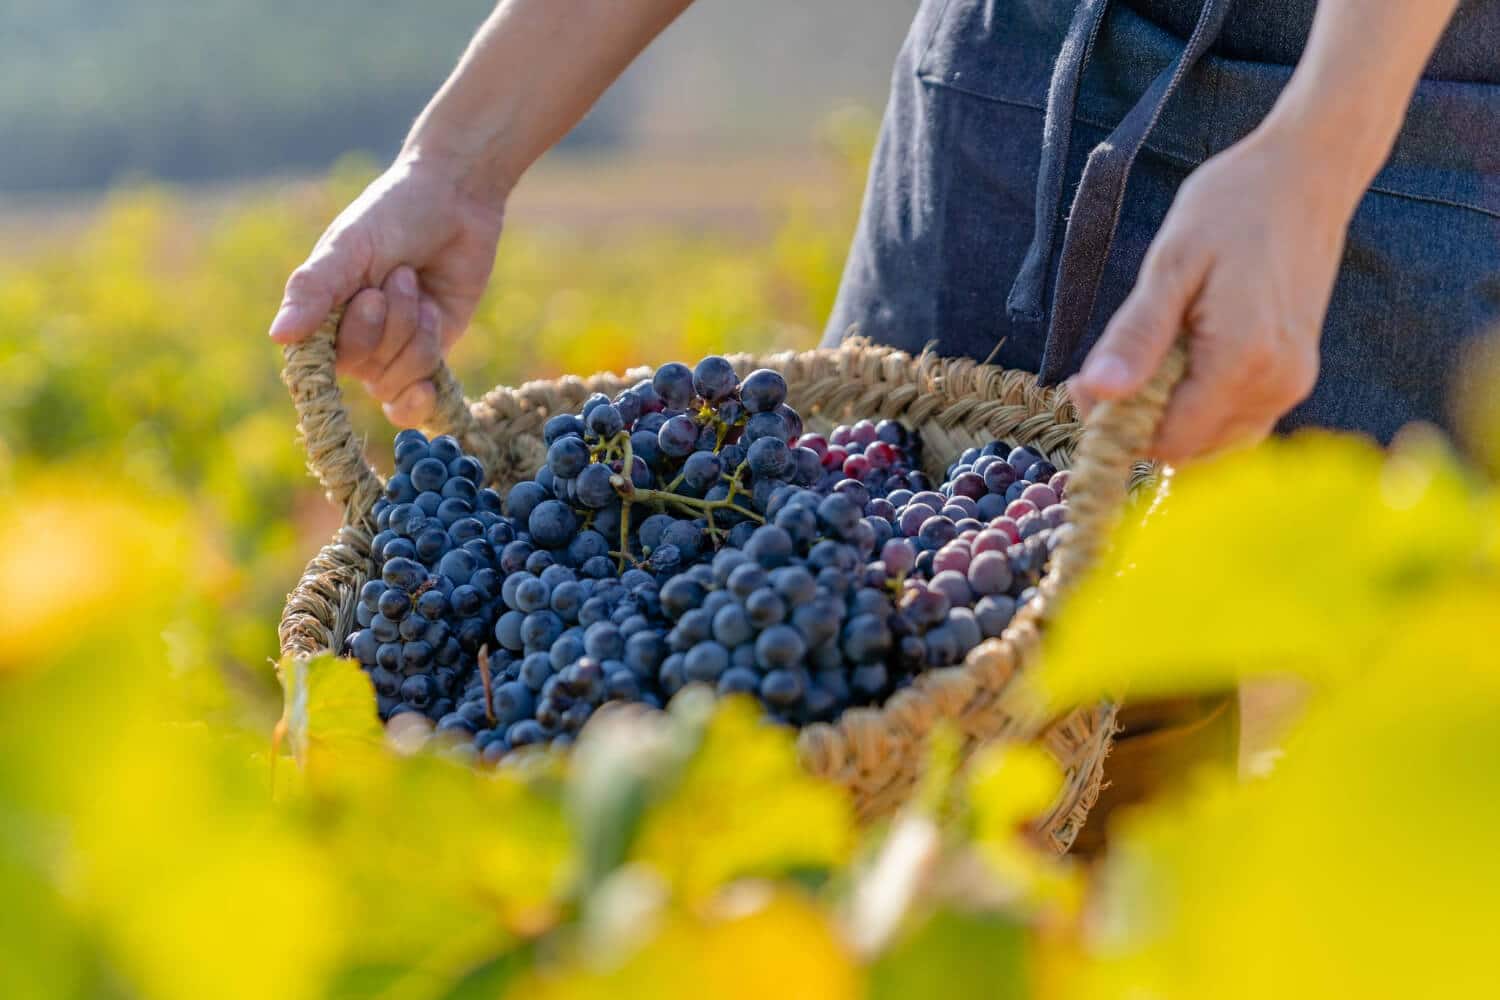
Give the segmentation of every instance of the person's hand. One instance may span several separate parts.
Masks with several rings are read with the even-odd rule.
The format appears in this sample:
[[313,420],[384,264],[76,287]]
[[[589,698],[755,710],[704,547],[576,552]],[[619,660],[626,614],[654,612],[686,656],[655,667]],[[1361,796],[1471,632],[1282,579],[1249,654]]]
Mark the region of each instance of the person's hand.
[[269,332],[278,343],[292,343],[313,334],[334,307],[347,304],[337,333],[337,371],[361,379],[395,425],[416,426],[431,414],[436,398],[430,378],[447,351],[467,327],[491,273],[503,215],[503,201],[466,193],[459,174],[431,161],[403,158],[377,179],[330,224],[308,258],[288,279],[284,299]]
[[1318,374],[1320,332],[1340,263],[1346,230],[1360,193],[1327,166],[1331,153],[1287,136],[1255,134],[1201,165],[1182,186],[1146,256],[1137,283],[1069,386],[1085,413],[1097,401],[1130,395],[1148,379],[1180,332],[1187,333],[1189,373],[1172,396],[1150,455],[1164,461],[1180,461],[1267,436],[1282,415],[1310,394]]

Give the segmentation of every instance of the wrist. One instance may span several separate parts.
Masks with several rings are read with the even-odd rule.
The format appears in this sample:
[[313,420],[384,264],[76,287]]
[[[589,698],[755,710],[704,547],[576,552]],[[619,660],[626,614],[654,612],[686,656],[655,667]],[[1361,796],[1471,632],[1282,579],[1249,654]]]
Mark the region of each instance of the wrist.
[[1320,195],[1352,212],[1388,158],[1402,124],[1410,94],[1384,94],[1381,80],[1370,80],[1368,88],[1328,85],[1320,79],[1311,79],[1299,69],[1256,133],[1259,140],[1294,161]]
[[462,196],[479,202],[498,211],[502,210],[519,176],[519,171],[509,168],[493,143],[465,141],[460,133],[445,129],[424,115],[414,127],[396,159],[412,170],[440,178]]
[[1389,154],[1392,139],[1386,139],[1384,131],[1370,124],[1348,122],[1321,109],[1309,112],[1278,107],[1246,140],[1270,156],[1279,166],[1289,186],[1306,194],[1309,209],[1332,214],[1346,225]]

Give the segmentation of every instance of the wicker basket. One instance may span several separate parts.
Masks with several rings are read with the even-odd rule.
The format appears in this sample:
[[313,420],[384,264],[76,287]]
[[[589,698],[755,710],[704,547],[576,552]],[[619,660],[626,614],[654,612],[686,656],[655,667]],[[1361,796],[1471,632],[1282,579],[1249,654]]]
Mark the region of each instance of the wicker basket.
[[[1144,479],[1150,468],[1135,462],[1152,433],[1170,387],[1182,371],[1182,355],[1178,352],[1138,398],[1097,408],[1086,432],[1063,393],[1040,388],[1029,373],[893,350],[852,339],[836,349],[729,357],[740,375],[761,366],[784,373],[791,403],[811,429],[826,430],[845,416],[898,419],[922,432],[929,474],[937,476],[961,450],[999,437],[1033,446],[1061,468],[1072,467],[1069,496],[1073,538],[1056,552],[1037,599],[1021,610],[1002,637],[981,643],[960,665],[925,672],[880,708],[849,709],[835,723],[810,725],[799,733],[799,754],[808,770],[846,785],[864,819],[887,815],[903,801],[919,776],[925,738],[940,719],[953,721],[969,749],[992,739],[1037,739],[1058,759],[1066,775],[1065,788],[1036,831],[1059,854],[1071,845],[1098,793],[1115,723],[1115,705],[1104,703],[1050,721],[1019,711],[1008,697],[1019,674],[1035,665],[1040,626],[1051,616],[1060,592],[1091,563],[1126,495],[1127,482]],[[334,377],[335,316],[314,337],[286,349],[285,381],[293,394],[310,467],[345,514],[341,531],[311,561],[284,609],[279,632],[282,655],[310,656],[339,648],[353,627],[357,594],[372,572],[373,503],[382,495],[383,481],[367,462]],[[435,375],[438,402],[431,432],[452,434],[486,466],[494,486],[507,489],[543,462],[542,426],[550,414],[579,408],[593,391],[613,394],[650,375],[649,369],[496,388],[472,404],[466,400],[446,366]]]

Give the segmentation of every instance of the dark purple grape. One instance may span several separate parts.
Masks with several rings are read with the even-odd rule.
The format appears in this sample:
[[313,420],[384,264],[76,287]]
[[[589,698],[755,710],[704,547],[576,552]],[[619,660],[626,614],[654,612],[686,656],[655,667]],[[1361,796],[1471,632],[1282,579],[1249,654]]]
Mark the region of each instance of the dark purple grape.
[[672,362],[663,365],[657,369],[652,378],[652,386],[666,407],[679,410],[686,409],[692,402],[694,393],[693,380],[693,373],[687,366],[680,363]]
[[[613,474],[608,467],[597,463],[586,466],[578,475],[575,488],[578,502],[587,507],[597,510],[609,506],[618,496],[611,482]],[[532,529],[533,536],[536,530]]]
[[788,440],[795,441],[803,434],[804,425],[800,414],[788,404],[783,403],[777,407],[776,412],[782,417],[790,435]]
[[565,547],[577,530],[577,517],[567,505],[557,500],[547,500],[537,505],[531,513],[527,521],[528,531],[537,544],[550,549]]
[[775,524],[757,527],[744,547],[745,554],[767,570],[784,565],[794,556],[795,548],[791,535],[784,529]]
[[740,388],[740,397],[746,409],[752,413],[763,413],[773,411],[785,401],[787,394],[787,383],[781,374],[769,369],[759,369],[747,375]]
[[1004,594],[1009,591],[1013,578],[1009,560],[1003,552],[990,550],[978,553],[971,561],[968,569],[967,578],[970,587],[974,593],[987,596]]
[[710,356],[701,360],[693,371],[692,386],[695,392],[711,405],[716,405],[731,396],[738,384],[737,376],[728,360],[720,356]]
[[627,389],[617,395],[613,404],[621,416],[624,426],[629,427],[633,425],[645,411],[641,395],[633,389]]
[[805,685],[801,671],[780,669],[768,672],[760,681],[760,693],[762,700],[772,707],[778,709],[791,709],[803,700],[805,689]]
[[773,411],[757,413],[750,416],[742,431],[740,440],[748,445],[752,445],[755,441],[769,437],[785,442],[792,437],[786,421],[780,413]]
[[557,414],[547,420],[543,429],[543,441],[549,446],[565,436],[572,435],[582,436],[584,429],[584,425],[581,418],[573,414]]
[[833,493],[823,499],[819,504],[817,512],[818,521],[827,532],[838,538],[847,539],[853,536],[862,519],[862,506],[842,493]]
[[779,478],[785,472],[790,461],[790,454],[785,441],[774,437],[764,437],[755,441],[750,445],[747,455],[747,460],[752,475],[758,478]]
[[976,500],[988,491],[987,483],[983,477],[972,472],[966,472],[957,476],[952,483],[952,492],[955,497],[961,496]]
[[585,418],[585,424],[590,432],[605,440],[611,439],[623,429],[625,423],[620,412],[613,404],[606,401],[592,408]]
[[559,439],[550,446],[547,455],[547,464],[555,476],[566,478],[574,478],[590,463],[590,453],[588,445],[579,437],[567,436]]
[[779,623],[785,619],[788,607],[782,597],[769,588],[764,587],[751,593],[745,600],[745,608],[747,616],[755,627],[763,629]]
[[1026,471],[1037,462],[1043,460],[1043,456],[1035,450],[1025,446],[1018,446],[1009,453],[1007,460],[1018,478],[1024,478]]
[[685,415],[678,415],[667,420],[658,433],[657,440],[660,451],[665,455],[674,458],[683,458],[693,451],[697,441],[700,428],[691,418]]
[[704,491],[718,483],[723,470],[720,456],[710,451],[697,451],[687,457],[681,472],[683,483],[698,491]]

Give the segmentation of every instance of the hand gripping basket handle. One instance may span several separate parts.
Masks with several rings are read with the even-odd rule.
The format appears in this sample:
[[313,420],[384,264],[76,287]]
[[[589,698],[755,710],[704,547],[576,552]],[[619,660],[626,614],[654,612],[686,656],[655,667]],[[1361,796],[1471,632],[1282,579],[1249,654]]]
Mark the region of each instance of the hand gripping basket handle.
[[[334,311],[313,336],[285,347],[282,378],[292,394],[310,470],[320,479],[330,499],[342,508],[346,525],[370,518],[370,509],[384,488],[378,475],[364,457],[362,438],[356,435],[335,376],[335,340],[341,310]],[[495,470],[499,452],[493,438],[481,435],[458,383],[445,363],[441,362],[431,377],[436,389],[436,407],[428,429],[457,436],[467,452],[479,458],[488,470]]]
[[1100,402],[1091,413],[1073,457],[1068,488],[1070,535],[1054,554],[1052,566],[1040,588],[1045,596],[1044,617],[1049,618],[1056,612],[1058,595],[1066,593],[1095,562],[1125,504],[1132,465],[1144,456],[1160,424],[1168,400],[1185,373],[1187,361],[1186,341],[1179,337],[1145,385],[1134,395],[1120,400]]

